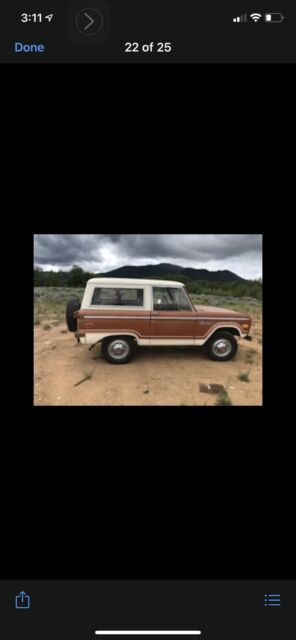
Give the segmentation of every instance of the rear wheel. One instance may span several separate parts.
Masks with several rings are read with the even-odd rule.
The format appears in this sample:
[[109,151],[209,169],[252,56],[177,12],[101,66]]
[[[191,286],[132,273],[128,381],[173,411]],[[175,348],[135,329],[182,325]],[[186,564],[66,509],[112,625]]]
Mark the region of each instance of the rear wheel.
[[73,317],[75,311],[78,311],[80,308],[80,300],[77,298],[75,298],[70,300],[67,304],[66,311],[66,320],[68,328],[69,331],[74,332],[77,330],[77,318]]
[[135,344],[133,339],[120,337],[112,337],[104,340],[102,344],[102,353],[105,359],[109,362],[113,364],[123,364],[128,362],[131,358],[134,353],[135,349]]
[[236,354],[238,347],[236,339],[230,332],[222,332],[222,331],[214,334],[209,340],[206,344],[206,348],[209,355],[211,359],[218,361],[227,361],[232,359]]

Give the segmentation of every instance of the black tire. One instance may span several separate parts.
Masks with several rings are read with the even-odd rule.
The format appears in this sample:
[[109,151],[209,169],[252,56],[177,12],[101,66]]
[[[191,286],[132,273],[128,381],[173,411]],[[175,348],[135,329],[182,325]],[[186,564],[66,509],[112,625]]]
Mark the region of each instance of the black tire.
[[[102,354],[105,359],[110,363],[115,364],[124,364],[130,361],[135,351],[135,343],[133,339],[128,337],[116,336],[104,339],[102,343]],[[115,354],[117,346],[117,355]]]
[[238,347],[237,341],[233,334],[229,332],[225,331],[218,331],[209,339],[205,346],[208,354],[211,359],[218,361],[228,361],[232,359],[236,355]]
[[77,330],[77,319],[73,317],[74,312],[80,309],[81,304],[79,298],[75,298],[70,300],[67,304],[66,311],[66,320],[68,328],[69,331],[74,332]]

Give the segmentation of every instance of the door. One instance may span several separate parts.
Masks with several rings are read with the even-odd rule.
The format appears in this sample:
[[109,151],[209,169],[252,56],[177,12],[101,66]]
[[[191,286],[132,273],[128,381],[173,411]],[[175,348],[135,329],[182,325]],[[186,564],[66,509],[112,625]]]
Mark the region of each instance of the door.
[[169,340],[168,344],[194,344],[194,340],[196,327],[196,314],[193,310],[182,288],[176,287],[153,287],[153,308],[151,314],[151,331],[150,335],[151,343],[159,341],[164,341]]

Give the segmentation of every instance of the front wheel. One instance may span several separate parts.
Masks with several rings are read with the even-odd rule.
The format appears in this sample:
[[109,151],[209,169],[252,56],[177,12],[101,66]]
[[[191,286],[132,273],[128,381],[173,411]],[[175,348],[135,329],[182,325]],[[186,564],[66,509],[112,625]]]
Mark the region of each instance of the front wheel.
[[114,337],[103,340],[102,345],[102,354],[107,361],[113,364],[123,364],[128,362],[131,358],[135,350],[135,344],[133,340],[128,338]]
[[226,361],[231,360],[235,356],[237,352],[238,346],[236,339],[231,333],[224,331],[226,332],[218,332],[212,336],[206,344],[206,348],[209,355],[211,359],[218,361]]

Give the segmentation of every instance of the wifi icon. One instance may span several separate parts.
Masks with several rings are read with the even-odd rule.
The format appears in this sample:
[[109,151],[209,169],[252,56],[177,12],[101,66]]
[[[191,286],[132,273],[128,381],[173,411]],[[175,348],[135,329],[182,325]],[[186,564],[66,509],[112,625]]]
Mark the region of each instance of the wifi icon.
[[262,16],[261,14],[257,13],[254,13],[250,14],[250,16],[254,22],[258,22]]

